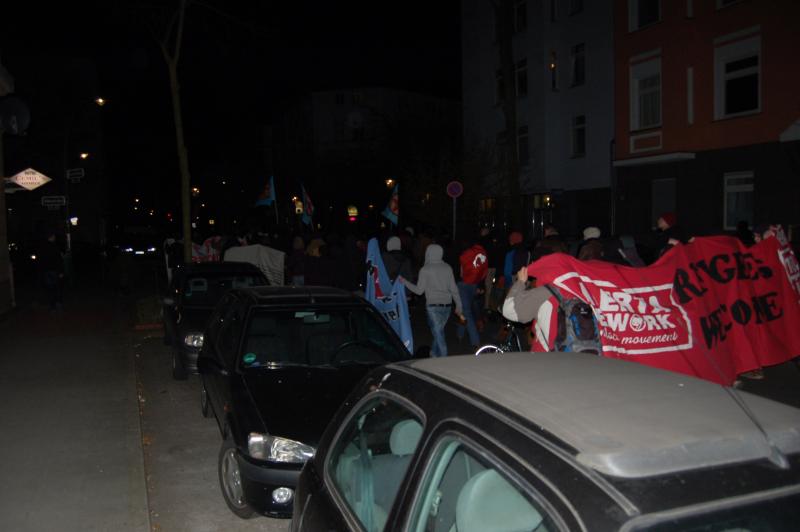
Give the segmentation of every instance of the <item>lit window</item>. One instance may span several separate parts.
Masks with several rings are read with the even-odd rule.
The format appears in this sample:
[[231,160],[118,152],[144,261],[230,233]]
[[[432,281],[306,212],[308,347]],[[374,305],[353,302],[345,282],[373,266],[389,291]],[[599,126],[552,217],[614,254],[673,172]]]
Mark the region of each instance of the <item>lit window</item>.
[[572,156],[576,158],[585,156],[586,150],[586,122],[585,115],[581,115],[573,117],[571,126],[572,134],[571,148]]
[[652,60],[636,64],[631,66],[630,93],[631,130],[637,130],[661,126],[661,62],[660,57]]
[[661,17],[661,5],[660,0],[629,0],[628,4],[629,10],[629,31],[634,31],[645,27],[660,21]]
[[515,67],[516,87],[517,98],[527,97],[528,92],[527,65],[525,58],[517,63]]
[[571,48],[571,86],[582,86],[585,82],[585,69],[586,65],[585,48],[584,42],[579,44],[575,45]]
[[548,65],[548,68],[550,72],[551,82],[551,90],[556,91],[558,90],[558,72],[557,55],[555,51],[551,51],[550,56],[550,61]]
[[715,48],[715,118],[719,119],[760,111],[760,36],[751,38]]
[[753,222],[754,200],[754,174],[751,171],[739,172],[725,173],[724,177],[724,230],[735,230],[739,221],[746,221],[750,227]]

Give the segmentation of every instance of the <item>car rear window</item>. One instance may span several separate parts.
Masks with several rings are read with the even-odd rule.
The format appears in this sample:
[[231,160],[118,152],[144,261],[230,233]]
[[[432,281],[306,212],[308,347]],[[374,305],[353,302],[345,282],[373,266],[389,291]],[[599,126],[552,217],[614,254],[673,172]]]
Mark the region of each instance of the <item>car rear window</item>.
[[258,310],[251,316],[243,344],[242,363],[244,369],[278,365],[305,365],[314,366],[355,364],[376,365],[408,358],[408,354],[379,315],[365,307],[352,308],[322,309],[309,308],[288,310]]
[[726,506],[701,513],[692,513],[664,520],[654,523],[635,527],[634,530],[643,530],[663,532],[672,531],[707,532],[746,532],[751,531],[765,532],[798,530],[800,522],[800,493],[787,496],[778,497],[751,503],[746,503]]
[[210,307],[215,306],[224,294],[230,289],[263,286],[267,284],[263,276],[249,274],[229,274],[225,275],[195,275],[187,277],[184,281],[183,290],[183,304],[189,306],[199,306]]

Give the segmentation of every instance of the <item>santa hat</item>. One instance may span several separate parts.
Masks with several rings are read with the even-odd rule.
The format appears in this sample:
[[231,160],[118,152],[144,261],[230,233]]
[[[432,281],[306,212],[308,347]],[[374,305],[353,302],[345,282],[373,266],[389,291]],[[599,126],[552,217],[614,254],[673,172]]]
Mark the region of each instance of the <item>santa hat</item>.
[[665,212],[660,215],[660,218],[664,220],[667,224],[667,225],[671,227],[676,225],[677,221],[676,213],[672,212]]
[[509,234],[509,244],[513,246],[514,245],[521,243],[523,240],[523,234],[517,231],[515,231]]

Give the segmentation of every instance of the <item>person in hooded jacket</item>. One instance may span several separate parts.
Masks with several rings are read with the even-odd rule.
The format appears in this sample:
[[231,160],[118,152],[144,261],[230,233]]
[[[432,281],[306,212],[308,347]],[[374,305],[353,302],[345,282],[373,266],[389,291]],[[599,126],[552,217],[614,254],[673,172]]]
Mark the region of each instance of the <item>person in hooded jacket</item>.
[[414,280],[412,265],[410,257],[402,250],[402,242],[400,238],[396,236],[392,236],[387,241],[386,246],[386,250],[382,255],[382,259],[386,268],[389,277],[393,283],[398,275],[410,280]]
[[462,303],[456,283],[452,268],[443,261],[443,248],[437,244],[430,244],[425,251],[425,262],[419,273],[418,280],[416,284],[400,276],[399,278],[408,290],[418,295],[424,295],[426,303],[426,310],[427,320],[433,336],[433,342],[431,348],[431,355],[435,357],[447,356],[448,352],[444,331],[451,312],[451,305],[455,304],[455,313],[464,323],[465,319],[462,310]]

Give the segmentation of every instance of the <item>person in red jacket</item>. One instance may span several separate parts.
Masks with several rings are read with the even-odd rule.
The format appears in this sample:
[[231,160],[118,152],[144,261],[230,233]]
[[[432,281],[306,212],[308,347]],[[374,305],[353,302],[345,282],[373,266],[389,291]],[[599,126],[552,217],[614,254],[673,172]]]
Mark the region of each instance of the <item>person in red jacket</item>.
[[469,337],[470,345],[476,350],[480,344],[480,338],[477,324],[477,320],[480,314],[480,307],[476,300],[476,296],[483,291],[483,284],[488,272],[488,259],[486,250],[478,243],[470,242],[459,256],[460,270],[460,280],[458,284],[459,293],[462,301],[464,315],[466,323],[457,327],[457,337],[460,341],[464,338],[465,330]]

